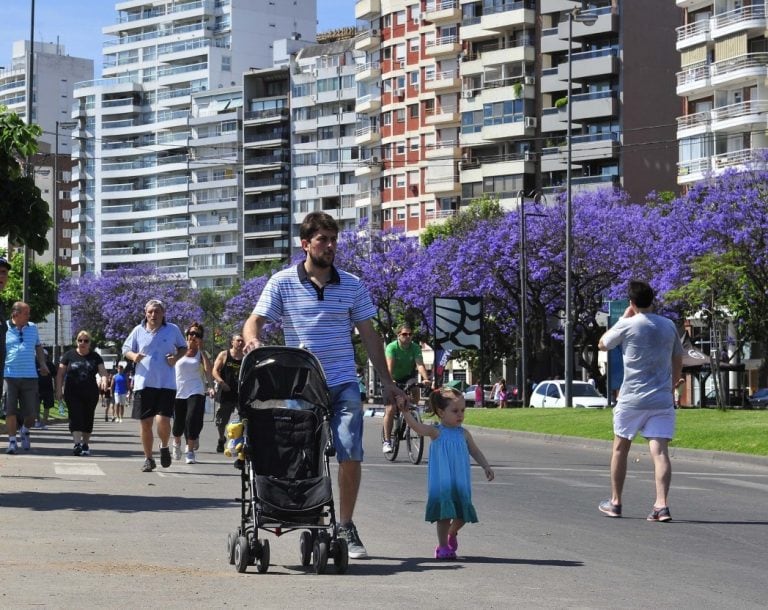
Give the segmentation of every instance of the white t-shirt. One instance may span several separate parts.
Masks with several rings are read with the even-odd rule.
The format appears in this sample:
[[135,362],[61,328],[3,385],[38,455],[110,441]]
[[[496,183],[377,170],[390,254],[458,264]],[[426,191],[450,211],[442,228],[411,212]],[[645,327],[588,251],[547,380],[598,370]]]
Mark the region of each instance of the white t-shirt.
[[638,409],[662,409],[674,407],[672,371],[672,357],[676,355],[682,356],[683,348],[674,324],[671,320],[653,313],[640,313],[628,318],[622,318],[602,336],[602,341],[607,350],[621,345],[623,359],[624,375],[616,407]]
[[206,390],[201,365],[201,352],[198,352],[194,357],[184,356],[177,361],[175,365],[175,374],[177,390],[176,393],[176,398],[185,399],[193,395],[204,395]]

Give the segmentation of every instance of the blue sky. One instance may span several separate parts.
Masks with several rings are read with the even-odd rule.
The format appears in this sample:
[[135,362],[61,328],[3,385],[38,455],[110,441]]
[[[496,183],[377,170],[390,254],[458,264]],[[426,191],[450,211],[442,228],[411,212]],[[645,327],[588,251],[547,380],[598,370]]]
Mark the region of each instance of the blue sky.
[[[101,46],[105,39],[101,33],[101,27],[115,22],[114,0],[79,0],[73,3],[64,3],[59,0],[35,0],[35,41],[58,42],[64,45],[66,54],[94,59],[95,76],[101,75]],[[0,66],[6,66],[10,63],[13,41],[29,39],[31,0],[0,0]],[[318,30],[324,31],[338,27],[354,25],[354,0],[317,0]]]

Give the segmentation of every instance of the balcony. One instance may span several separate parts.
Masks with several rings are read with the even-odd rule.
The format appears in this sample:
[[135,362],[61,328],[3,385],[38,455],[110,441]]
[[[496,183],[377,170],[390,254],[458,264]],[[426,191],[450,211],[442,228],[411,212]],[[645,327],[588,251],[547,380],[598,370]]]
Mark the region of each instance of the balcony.
[[375,48],[379,46],[381,42],[380,32],[375,29],[367,29],[359,32],[355,38],[354,45],[355,43],[355,50],[362,51],[367,51]]
[[712,113],[709,111],[703,111],[682,116],[677,118],[677,138],[680,139],[704,134],[709,132],[711,128]]
[[461,89],[461,80],[457,70],[449,70],[435,73],[426,73],[424,78],[425,82],[424,85],[426,90],[431,91],[442,91],[455,90],[457,91]]
[[358,98],[356,106],[356,112],[364,114],[377,112],[381,107],[381,98],[377,95],[368,94]]
[[[618,75],[618,49],[614,48],[607,48],[594,51],[590,51],[574,53],[572,57],[572,78],[577,81],[583,79],[588,79],[600,76]],[[568,62],[564,62],[558,65],[558,77],[563,83],[562,89],[566,89],[568,77],[567,71],[568,67]]]
[[711,40],[710,19],[705,19],[681,26],[676,28],[677,39],[676,48],[679,51],[689,47],[703,44]]
[[365,176],[369,177],[380,174],[382,169],[382,163],[375,157],[372,158],[361,160],[358,167],[355,170],[355,176]]
[[379,206],[381,203],[381,193],[380,189],[370,189],[372,190],[363,191],[358,194],[355,203],[356,207],[360,207]]
[[522,26],[534,26],[536,17],[534,2],[519,1],[504,4],[500,3],[496,6],[491,3],[484,3],[483,10],[483,14],[480,21],[480,27],[486,30],[494,32],[499,32]]
[[712,86],[726,85],[730,86],[751,84],[758,79],[762,82],[768,75],[768,53],[749,53],[713,63],[711,67],[711,80]]
[[432,57],[451,56],[457,56],[461,49],[461,43],[457,35],[449,35],[436,38],[433,40],[428,40],[425,46],[424,53],[428,56]]
[[428,0],[425,7],[425,11],[423,15],[424,19],[435,24],[457,23],[461,17],[461,10],[458,0]]
[[754,126],[758,126],[756,130],[764,130],[768,125],[768,100],[752,100],[715,108],[712,112],[712,121],[711,125],[712,131],[735,131],[740,133],[744,131],[752,131]]
[[766,28],[766,21],[765,4],[762,2],[743,6],[737,9],[717,14],[713,17],[711,30],[713,39],[735,34],[741,32],[750,32],[750,31],[763,33]]
[[380,141],[381,135],[378,126],[372,125],[358,127],[355,132],[355,144],[358,146],[369,146]]
[[428,175],[425,179],[425,184],[424,189],[426,193],[439,194],[443,196],[458,195],[461,191],[461,186],[458,175],[454,174],[447,176],[432,177]]
[[360,20],[369,20],[381,14],[381,0],[357,0],[355,3],[355,19]]
[[425,110],[425,123],[428,125],[448,125],[459,124],[461,118],[456,105],[443,105]]
[[379,61],[371,62],[360,64],[356,65],[355,82],[362,82],[379,78],[381,74],[381,67]]
[[447,140],[426,145],[425,156],[426,160],[441,159],[460,159],[460,148],[458,142],[451,140]]
[[677,79],[676,94],[679,96],[691,95],[704,92],[711,87],[711,69],[709,64],[705,63],[700,63],[689,66],[676,74]]

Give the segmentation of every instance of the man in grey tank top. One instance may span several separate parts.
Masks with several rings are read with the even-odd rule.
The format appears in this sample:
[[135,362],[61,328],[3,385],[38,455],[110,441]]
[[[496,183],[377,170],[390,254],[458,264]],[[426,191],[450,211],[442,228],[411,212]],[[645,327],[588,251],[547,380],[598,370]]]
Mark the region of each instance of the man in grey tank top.
[[613,417],[614,439],[611,463],[611,498],[600,503],[599,510],[610,517],[622,517],[621,497],[626,476],[628,455],[632,441],[638,432],[647,438],[654,465],[656,494],[655,501],[647,520],[659,522],[672,521],[667,499],[671,478],[671,465],[667,445],[674,435],[675,424],[674,389],[681,379],[683,350],[676,327],[671,320],[653,313],[654,290],[646,282],[632,281],[629,286],[629,305],[620,320],[601,337],[598,348],[605,351],[621,346],[624,375]]

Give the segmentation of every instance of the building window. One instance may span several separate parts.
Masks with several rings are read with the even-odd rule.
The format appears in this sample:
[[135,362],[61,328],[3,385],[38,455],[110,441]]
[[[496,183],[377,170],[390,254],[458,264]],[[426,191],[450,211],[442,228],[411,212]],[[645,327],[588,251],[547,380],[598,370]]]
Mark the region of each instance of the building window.
[[405,121],[405,111],[404,107],[399,109],[395,110],[396,115],[396,119],[398,123],[401,123]]
[[409,73],[409,81],[411,86],[416,87],[418,86],[419,80],[419,72],[417,71],[413,71]]
[[412,118],[418,118],[419,114],[419,105],[417,104],[413,104],[408,106],[409,113],[409,117]]
[[221,60],[221,70],[223,71],[227,71],[227,72],[231,71],[231,56],[222,56]]
[[405,187],[406,183],[406,175],[404,174],[397,174],[395,178],[396,182],[395,183],[397,187],[401,188]]
[[409,214],[411,218],[418,218],[420,214],[420,206],[418,205],[411,205],[407,207],[409,208]]
[[406,13],[405,9],[400,11],[395,12],[395,25],[401,25],[405,24],[406,20]]
[[404,221],[406,217],[406,214],[405,207],[398,207],[396,211],[397,220],[400,221]]
[[420,39],[421,38],[417,37],[408,40],[408,45],[410,53],[411,52],[418,52],[420,49]]

